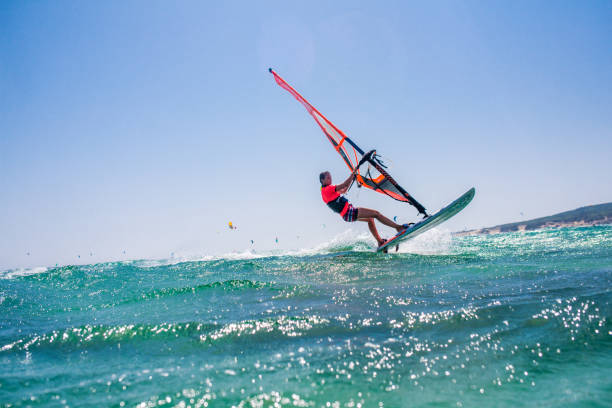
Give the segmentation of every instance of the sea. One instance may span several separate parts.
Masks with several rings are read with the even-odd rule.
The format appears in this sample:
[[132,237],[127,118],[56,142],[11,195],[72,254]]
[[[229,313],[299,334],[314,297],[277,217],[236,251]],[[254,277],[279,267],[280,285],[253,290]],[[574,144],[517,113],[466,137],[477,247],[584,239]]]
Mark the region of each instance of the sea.
[[227,255],[128,261],[0,271],[0,405],[4,407],[101,407],[612,407],[612,226],[594,226],[459,237],[437,228],[403,245],[398,253],[375,254],[374,241],[365,234],[347,233],[317,247],[292,251],[231,253]]

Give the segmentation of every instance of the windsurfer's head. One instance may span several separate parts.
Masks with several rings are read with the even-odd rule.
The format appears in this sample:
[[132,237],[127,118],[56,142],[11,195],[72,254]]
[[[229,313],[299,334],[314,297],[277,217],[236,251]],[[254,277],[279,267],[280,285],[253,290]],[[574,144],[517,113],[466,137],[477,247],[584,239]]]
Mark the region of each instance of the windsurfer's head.
[[332,180],[331,175],[329,172],[330,171],[325,171],[319,174],[321,175],[319,176],[321,184],[324,187],[331,184]]

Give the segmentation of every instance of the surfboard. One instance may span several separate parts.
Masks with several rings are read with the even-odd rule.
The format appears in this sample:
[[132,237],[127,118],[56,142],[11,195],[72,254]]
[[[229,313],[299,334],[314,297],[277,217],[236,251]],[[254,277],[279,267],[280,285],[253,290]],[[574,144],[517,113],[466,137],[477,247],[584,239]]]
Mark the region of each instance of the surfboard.
[[384,244],[377,248],[377,252],[381,252],[388,248],[399,244],[402,242],[415,237],[423,233],[449,219],[465,208],[472,200],[475,194],[475,188],[472,188],[457,199],[436,213],[406,229],[385,242]]

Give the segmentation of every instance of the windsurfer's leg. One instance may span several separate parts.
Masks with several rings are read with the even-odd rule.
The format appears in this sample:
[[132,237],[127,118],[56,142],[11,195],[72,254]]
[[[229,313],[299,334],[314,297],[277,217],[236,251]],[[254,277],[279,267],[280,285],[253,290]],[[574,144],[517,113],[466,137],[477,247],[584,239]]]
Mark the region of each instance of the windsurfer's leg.
[[371,233],[376,240],[379,246],[383,244],[385,240],[381,238],[379,234],[375,225],[374,219],[372,218],[363,219],[359,218],[360,221],[364,221],[368,223],[368,226]]
[[381,214],[379,211],[360,207],[358,210],[358,220],[366,219],[370,218],[374,218],[383,224],[396,229],[399,232],[403,230],[402,226],[394,222]]

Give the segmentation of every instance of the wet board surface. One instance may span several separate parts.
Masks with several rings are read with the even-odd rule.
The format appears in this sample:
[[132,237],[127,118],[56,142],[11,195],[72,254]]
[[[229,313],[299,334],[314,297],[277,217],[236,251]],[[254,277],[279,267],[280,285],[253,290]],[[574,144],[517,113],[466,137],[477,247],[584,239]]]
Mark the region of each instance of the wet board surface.
[[449,219],[465,208],[472,200],[475,194],[475,188],[472,188],[447,206],[443,208],[435,214],[399,233],[387,241],[382,246],[378,247],[377,252],[381,252],[387,248],[400,244],[402,242],[415,237],[423,233]]

